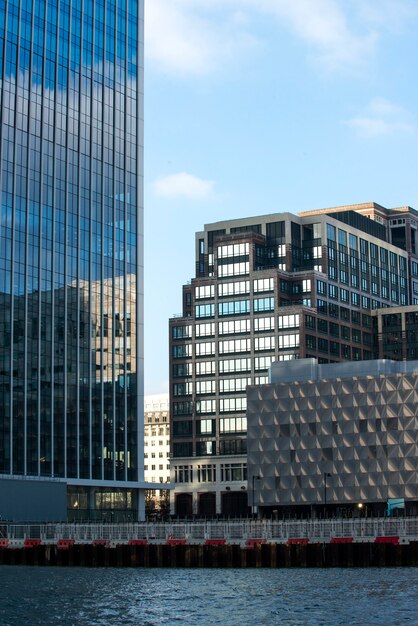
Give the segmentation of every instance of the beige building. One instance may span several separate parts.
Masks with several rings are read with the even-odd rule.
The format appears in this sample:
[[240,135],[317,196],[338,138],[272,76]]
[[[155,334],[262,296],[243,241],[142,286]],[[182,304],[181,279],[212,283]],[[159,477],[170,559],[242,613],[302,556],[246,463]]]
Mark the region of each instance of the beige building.
[[159,509],[161,505],[161,499],[165,497],[165,489],[158,489],[161,483],[166,484],[170,482],[170,435],[169,412],[169,398],[168,394],[163,394],[159,395],[150,395],[145,397],[144,406],[144,468],[145,480],[149,483],[156,483],[156,490],[150,490],[146,499],[146,506],[149,511],[153,509]]

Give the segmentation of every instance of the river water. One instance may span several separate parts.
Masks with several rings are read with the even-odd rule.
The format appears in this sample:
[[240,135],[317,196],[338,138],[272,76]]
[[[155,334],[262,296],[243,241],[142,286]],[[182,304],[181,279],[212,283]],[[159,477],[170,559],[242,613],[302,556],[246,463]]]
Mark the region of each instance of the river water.
[[256,626],[260,625],[301,626],[377,625],[400,626],[418,625],[418,569],[407,568],[363,569],[245,569],[103,569],[2,566],[0,570],[0,626],[68,626],[72,625],[105,626],[157,626],[161,625],[192,626]]

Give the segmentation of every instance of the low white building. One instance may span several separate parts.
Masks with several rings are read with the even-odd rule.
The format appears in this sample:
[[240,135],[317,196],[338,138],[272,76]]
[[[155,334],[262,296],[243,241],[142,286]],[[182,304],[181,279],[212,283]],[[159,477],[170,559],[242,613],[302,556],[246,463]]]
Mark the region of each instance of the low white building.
[[148,507],[148,511],[160,508],[162,493],[161,484],[166,484],[170,482],[170,434],[169,411],[169,394],[147,395],[144,400],[144,469],[145,481],[151,483],[155,483],[155,490],[150,491],[147,499]]

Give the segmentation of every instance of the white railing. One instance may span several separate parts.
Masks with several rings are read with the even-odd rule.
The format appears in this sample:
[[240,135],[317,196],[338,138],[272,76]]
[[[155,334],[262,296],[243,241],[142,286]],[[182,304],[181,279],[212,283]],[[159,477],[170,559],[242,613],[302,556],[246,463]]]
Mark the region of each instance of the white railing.
[[261,539],[273,543],[286,542],[290,539],[308,539],[312,541],[328,542],[335,538],[350,538],[354,541],[373,542],[378,537],[398,537],[406,542],[411,541],[418,541],[418,517],[407,517],[403,518],[378,518],[311,520],[243,520],[166,522],[114,524],[107,523],[99,524],[67,523],[51,524],[21,524],[5,523],[0,525],[0,537],[12,540],[41,539],[43,543],[55,543],[61,539],[73,540],[77,543],[90,543],[96,540],[107,540],[115,544],[127,543],[131,540],[146,539],[148,543],[164,543],[171,539],[184,539],[191,544],[203,543],[207,540],[225,539],[226,543],[242,543],[251,538]]

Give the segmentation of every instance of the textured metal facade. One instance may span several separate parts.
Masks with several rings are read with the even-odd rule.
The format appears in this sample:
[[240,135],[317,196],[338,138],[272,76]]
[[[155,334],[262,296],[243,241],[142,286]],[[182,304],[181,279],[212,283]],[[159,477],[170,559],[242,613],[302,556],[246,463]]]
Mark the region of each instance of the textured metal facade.
[[290,372],[288,365],[276,363],[272,373],[273,383],[247,389],[248,446],[249,489],[254,475],[255,502],[261,506],[311,505],[324,503],[339,504],[384,502],[389,498],[404,498],[408,500],[418,500],[417,444],[418,422],[418,362],[373,361],[366,363],[350,363],[318,366],[313,359],[303,359],[295,367],[298,371]]

